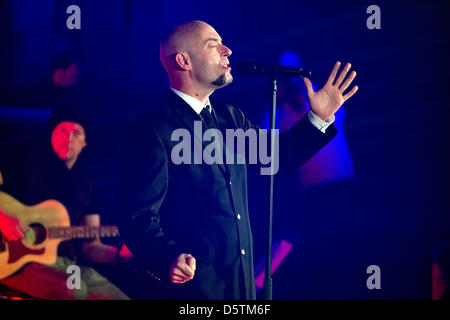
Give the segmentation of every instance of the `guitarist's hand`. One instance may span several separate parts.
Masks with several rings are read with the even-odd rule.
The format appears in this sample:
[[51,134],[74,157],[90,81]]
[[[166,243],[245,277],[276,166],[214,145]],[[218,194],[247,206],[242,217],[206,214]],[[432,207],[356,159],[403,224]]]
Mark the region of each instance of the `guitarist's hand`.
[[19,220],[6,214],[0,208],[0,233],[2,233],[8,242],[9,241],[15,241],[20,239],[23,238],[23,233],[25,232],[25,228],[21,225]]
[[176,258],[172,264],[170,270],[170,281],[173,283],[180,284],[184,283],[193,279],[195,273],[196,267],[196,260],[191,254],[187,254],[183,253]]

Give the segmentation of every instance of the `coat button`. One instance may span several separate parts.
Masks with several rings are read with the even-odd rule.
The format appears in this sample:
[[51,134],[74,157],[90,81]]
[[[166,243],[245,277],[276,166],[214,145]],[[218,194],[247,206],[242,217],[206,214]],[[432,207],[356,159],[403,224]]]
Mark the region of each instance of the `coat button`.
[[237,217],[237,219],[240,220],[241,218],[240,214],[238,212]]
[[244,249],[241,249],[241,254],[244,255],[246,254],[244,253],[246,253]]
[[229,181],[229,185],[232,185],[232,181],[230,179]]

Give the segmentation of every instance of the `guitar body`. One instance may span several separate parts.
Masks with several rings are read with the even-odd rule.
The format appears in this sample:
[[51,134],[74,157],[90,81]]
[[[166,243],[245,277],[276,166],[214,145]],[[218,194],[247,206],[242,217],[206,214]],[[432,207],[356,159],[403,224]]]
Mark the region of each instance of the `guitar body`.
[[50,238],[48,232],[49,228],[56,227],[70,227],[70,220],[69,215],[65,207],[59,202],[55,200],[48,200],[37,205],[33,206],[26,206],[22,204],[17,200],[4,192],[0,192],[0,208],[9,215],[18,219],[24,227],[29,229],[21,240],[4,243],[0,249],[0,279],[4,279],[20,269],[21,267],[30,262],[35,262],[48,265],[55,264],[57,257],[57,251],[59,243],[69,239],[57,238]]

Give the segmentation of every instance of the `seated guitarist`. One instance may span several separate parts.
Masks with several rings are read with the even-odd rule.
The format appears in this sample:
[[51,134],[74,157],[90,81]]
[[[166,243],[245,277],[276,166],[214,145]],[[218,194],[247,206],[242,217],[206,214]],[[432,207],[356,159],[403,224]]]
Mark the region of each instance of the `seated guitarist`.
[[[89,178],[84,157],[80,155],[87,145],[85,129],[82,124],[82,118],[74,114],[57,112],[50,118],[48,139],[40,151],[27,161],[30,165],[29,181],[18,184],[9,183],[7,176],[2,189],[27,205],[33,205],[49,199],[55,199],[64,204],[70,215],[71,225],[78,225],[85,224],[95,226],[100,226],[100,215],[86,213],[99,212],[93,209],[94,197],[93,181]],[[123,292],[92,268],[82,263],[110,263],[130,258],[131,254],[126,250],[120,250],[114,246],[106,245],[97,238],[93,241],[85,241],[81,243],[74,241],[66,241],[59,244],[57,262],[51,266],[42,265],[37,263],[30,263],[11,276],[1,280],[0,283],[38,298],[49,299],[129,299]],[[0,231],[7,240],[11,241],[23,237],[24,228],[17,219],[8,216],[6,212],[0,210]],[[77,264],[81,269],[81,289],[68,289],[67,284],[68,275],[66,272],[67,266]]]

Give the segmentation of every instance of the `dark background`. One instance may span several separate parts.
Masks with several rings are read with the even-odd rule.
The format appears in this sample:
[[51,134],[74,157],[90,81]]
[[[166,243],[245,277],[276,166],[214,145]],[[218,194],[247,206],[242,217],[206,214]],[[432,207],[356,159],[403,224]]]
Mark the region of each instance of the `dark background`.
[[[70,52],[79,58],[83,85],[82,101],[92,125],[88,138],[88,148],[96,174],[104,211],[102,220],[114,222],[116,199],[120,141],[128,122],[159,102],[167,89],[168,81],[159,63],[158,40],[164,30],[171,25],[196,19],[204,20],[213,26],[232,50],[231,62],[248,59],[277,64],[282,53],[288,50],[299,53],[304,67],[313,71],[312,80],[321,85],[325,82],[335,61],[351,62],[358,75],[355,82],[359,87],[358,93],[346,103],[345,131],[354,165],[354,177],[348,181],[324,185],[315,206],[300,206],[307,196],[300,192],[286,205],[275,207],[275,238],[283,238],[286,228],[300,236],[293,249],[274,275],[274,299],[430,299],[432,251],[434,240],[449,237],[448,139],[449,77],[449,33],[450,3],[446,1],[232,1],[220,2],[206,1],[70,0],[0,0],[0,161],[9,161],[43,134],[45,122],[53,107],[37,105],[29,96],[42,78],[47,76],[53,56],[63,52]],[[270,82],[265,79],[245,77],[234,72],[234,83],[213,94],[238,105],[250,119],[261,122],[271,100]],[[264,253],[265,203],[265,178],[250,174],[250,210],[255,239],[255,256],[257,261]],[[75,3],[81,7],[81,30],[67,30],[66,7]],[[366,28],[367,7],[373,3],[381,7],[381,30],[370,30]],[[368,290],[366,268],[373,264],[381,267],[381,290]],[[276,190],[277,203],[282,200]]]

